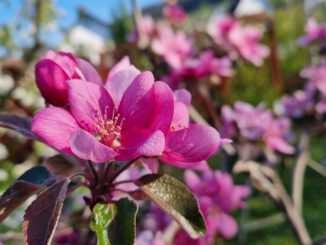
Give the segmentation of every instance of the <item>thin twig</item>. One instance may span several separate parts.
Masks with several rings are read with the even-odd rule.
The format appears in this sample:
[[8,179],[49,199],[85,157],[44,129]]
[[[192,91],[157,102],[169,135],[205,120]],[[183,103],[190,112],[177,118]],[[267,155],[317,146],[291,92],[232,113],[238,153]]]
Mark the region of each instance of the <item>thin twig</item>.
[[326,167],[312,159],[309,159],[308,164],[308,166],[318,173],[324,177],[326,177]]
[[300,154],[294,167],[293,175],[292,190],[292,195],[293,203],[300,214],[302,211],[302,202],[303,192],[304,178],[305,170],[309,160],[309,146],[310,138],[307,132],[303,132],[301,136],[299,146]]

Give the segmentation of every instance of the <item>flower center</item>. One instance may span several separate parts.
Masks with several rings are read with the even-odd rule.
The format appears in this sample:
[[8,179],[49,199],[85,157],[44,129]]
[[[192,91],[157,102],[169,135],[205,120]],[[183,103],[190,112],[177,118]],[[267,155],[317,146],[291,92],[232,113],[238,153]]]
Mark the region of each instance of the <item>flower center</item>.
[[97,111],[95,112],[95,116],[97,120],[95,124],[95,134],[96,138],[104,144],[112,148],[118,148],[121,144],[121,132],[123,121],[126,120],[119,115],[120,114],[116,114],[116,110],[114,109],[112,113],[111,117],[108,117],[108,106],[106,106],[105,109],[104,115],[103,115]]

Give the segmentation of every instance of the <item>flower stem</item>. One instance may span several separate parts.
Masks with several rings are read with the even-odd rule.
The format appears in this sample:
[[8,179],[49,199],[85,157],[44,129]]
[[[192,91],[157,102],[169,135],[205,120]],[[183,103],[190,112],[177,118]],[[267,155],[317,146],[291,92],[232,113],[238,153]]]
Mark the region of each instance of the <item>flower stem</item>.
[[123,172],[127,169],[134,163],[138,160],[139,160],[140,157],[136,158],[135,159],[128,162],[119,169],[117,171],[110,179],[109,182],[111,182],[111,183]]

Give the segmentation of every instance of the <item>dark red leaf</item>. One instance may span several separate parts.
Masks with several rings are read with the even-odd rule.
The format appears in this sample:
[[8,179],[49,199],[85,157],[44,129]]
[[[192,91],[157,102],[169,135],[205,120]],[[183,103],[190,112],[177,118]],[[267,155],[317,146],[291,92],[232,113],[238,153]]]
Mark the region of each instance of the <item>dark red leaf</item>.
[[25,117],[16,115],[2,114],[0,114],[0,127],[4,127],[9,128],[15,130],[28,137],[30,137],[35,139],[39,138],[31,131],[31,122],[30,118]]
[[2,223],[5,218],[18,207],[22,204],[31,196],[37,192],[45,188],[45,186],[39,185],[24,181],[16,181],[10,188],[10,192],[0,198],[0,223]]
[[18,207],[31,196],[37,192],[42,190],[53,181],[52,176],[46,168],[42,166],[35,166],[27,171],[18,178],[16,182],[7,189],[0,198],[0,223],[13,211]]
[[24,216],[23,226],[23,230],[25,243],[30,245],[39,244],[46,245],[51,244],[53,237],[55,229],[57,225],[64,201],[69,183],[69,179],[64,178],[58,181],[41,194],[27,209]]

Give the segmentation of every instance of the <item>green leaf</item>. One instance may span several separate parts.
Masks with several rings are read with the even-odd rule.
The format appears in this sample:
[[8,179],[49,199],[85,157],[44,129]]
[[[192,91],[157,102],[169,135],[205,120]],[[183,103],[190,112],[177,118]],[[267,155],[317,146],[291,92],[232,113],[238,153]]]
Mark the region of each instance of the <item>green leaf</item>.
[[109,238],[112,245],[132,245],[134,244],[136,229],[136,217],[138,210],[138,206],[132,201],[126,198],[123,198],[116,202],[114,210],[115,215],[114,218],[110,224],[108,229],[109,233]]
[[53,237],[61,212],[64,200],[68,189],[69,179],[65,178],[56,180],[58,181],[52,185],[45,191],[38,196],[38,197],[27,209],[24,216],[23,229],[25,244],[42,244],[47,245],[51,244]]
[[194,196],[190,191],[185,185],[174,178],[167,175],[150,174],[144,176],[139,179],[136,183],[143,192],[147,194],[149,198],[157,204],[162,210],[171,215],[190,236],[195,239],[204,234],[205,234],[206,230],[205,222],[199,208],[197,201]]
[[108,234],[107,230],[111,221],[112,221],[115,212],[114,209],[114,204],[105,204],[97,203],[93,209],[93,213],[92,218],[90,223],[90,227],[97,235],[97,244],[100,245],[109,245],[110,243],[108,238]]
[[42,166],[37,166],[32,168],[27,171],[16,180],[3,194],[0,198],[0,223],[2,223],[5,218],[12,212],[26,201],[29,197],[38,192],[44,189],[53,182],[52,176],[46,168]]

